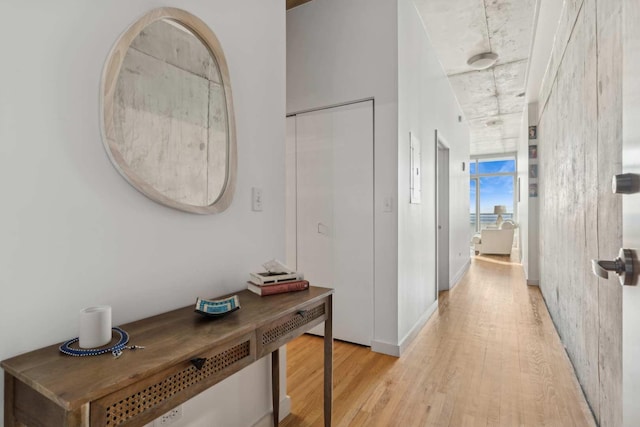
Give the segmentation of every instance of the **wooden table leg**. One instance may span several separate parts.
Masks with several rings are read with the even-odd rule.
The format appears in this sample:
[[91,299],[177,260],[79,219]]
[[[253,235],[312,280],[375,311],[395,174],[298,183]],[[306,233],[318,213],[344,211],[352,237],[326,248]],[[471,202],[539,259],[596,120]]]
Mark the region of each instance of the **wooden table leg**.
[[85,403],[78,410],[68,412],[65,414],[65,418],[64,425],[70,427],[90,427],[90,403]]
[[273,416],[273,425],[278,427],[279,421],[279,396],[280,392],[279,379],[279,349],[275,349],[271,354],[272,369],[271,370],[272,394]]
[[324,333],[324,423],[325,427],[330,427],[332,422],[332,408],[333,364],[333,343],[332,320],[332,297],[331,294],[328,298],[328,308],[327,319],[325,320]]
[[14,386],[15,378],[11,375],[6,372],[4,374],[4,427],[12,427],[15,425],[14,408]]

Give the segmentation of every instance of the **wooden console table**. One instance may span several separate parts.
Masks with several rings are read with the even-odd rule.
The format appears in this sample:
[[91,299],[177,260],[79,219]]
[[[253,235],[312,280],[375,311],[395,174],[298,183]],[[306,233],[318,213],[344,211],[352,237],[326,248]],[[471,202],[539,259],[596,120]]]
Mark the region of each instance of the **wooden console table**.
[[[145,346],[143,350],[127,350],[117,359],[109,354],[90,357],[72,357],[59,353],[57,344],[3,361],[1,365],[5,372],[5,399],[4,410],[5,426],[90,426],[95,427],[142,426],[271,352],[272,358],[272,385],[274,426],[278,424],[279,408],[279,379],[278,348],[324,321],[324,412],[325,426],[331,426],[332,390],[332,289],[311,287],[304,291],[261,297],[245,290],[239,293],[241,309],[222,318],[206,319],[193,312],[193,305],[121,326],[130,336],[130,344]],[[196,368],[197,359],[206,359],[200,369]]]

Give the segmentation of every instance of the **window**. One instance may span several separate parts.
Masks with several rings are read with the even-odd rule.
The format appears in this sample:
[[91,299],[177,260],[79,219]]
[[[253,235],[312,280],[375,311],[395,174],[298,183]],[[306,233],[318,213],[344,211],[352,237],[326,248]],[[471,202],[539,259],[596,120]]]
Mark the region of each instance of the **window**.
[[506,206],[507,213],[501,215],[504,220],[516,218],[515,211],[516,161],[514,156],[507,157],[470,159],[470,223],[472,232],[477,232],[490,225],[495,225],[498,215],[494,213],[494,207],[498,205]]
[[[478,228],[477,223],[476,213],[477,201],[477,179],[473,177],[470,181],[470,210],[471,228],[472,234],[476,232]],[[471,164],[475,165],[474,163]]]
[[515,173],[515,160],[479,160],[478,163],[478,173],[481,174],[512,173]]

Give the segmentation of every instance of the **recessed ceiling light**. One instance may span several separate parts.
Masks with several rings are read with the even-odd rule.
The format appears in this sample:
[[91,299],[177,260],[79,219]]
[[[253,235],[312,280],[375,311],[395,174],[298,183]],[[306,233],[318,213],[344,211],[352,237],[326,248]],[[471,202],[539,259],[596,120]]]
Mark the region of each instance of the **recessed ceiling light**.
[[494,65],[498,59],[498,55],[492,52],[486,52],[474,56],[470,58],[467,62],[469,66],[477,70],[483,70],[488,68]]

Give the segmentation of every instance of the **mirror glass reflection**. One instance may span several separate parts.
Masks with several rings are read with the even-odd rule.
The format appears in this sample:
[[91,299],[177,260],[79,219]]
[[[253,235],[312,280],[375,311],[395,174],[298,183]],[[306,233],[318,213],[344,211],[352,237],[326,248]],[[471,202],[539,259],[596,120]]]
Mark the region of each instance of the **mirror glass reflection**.
[[229,134],[225,91],[216,59],[202,41],[186,27],[172,20],[162,19],[149,24],[137,35],[128,48],[117,78],[114,95],[113,126],[115,142],[120,158],[138,178],[165,196],[179,203],[195,206],[209,206],[216,202],[225,188],[228,172],[228,144]]

